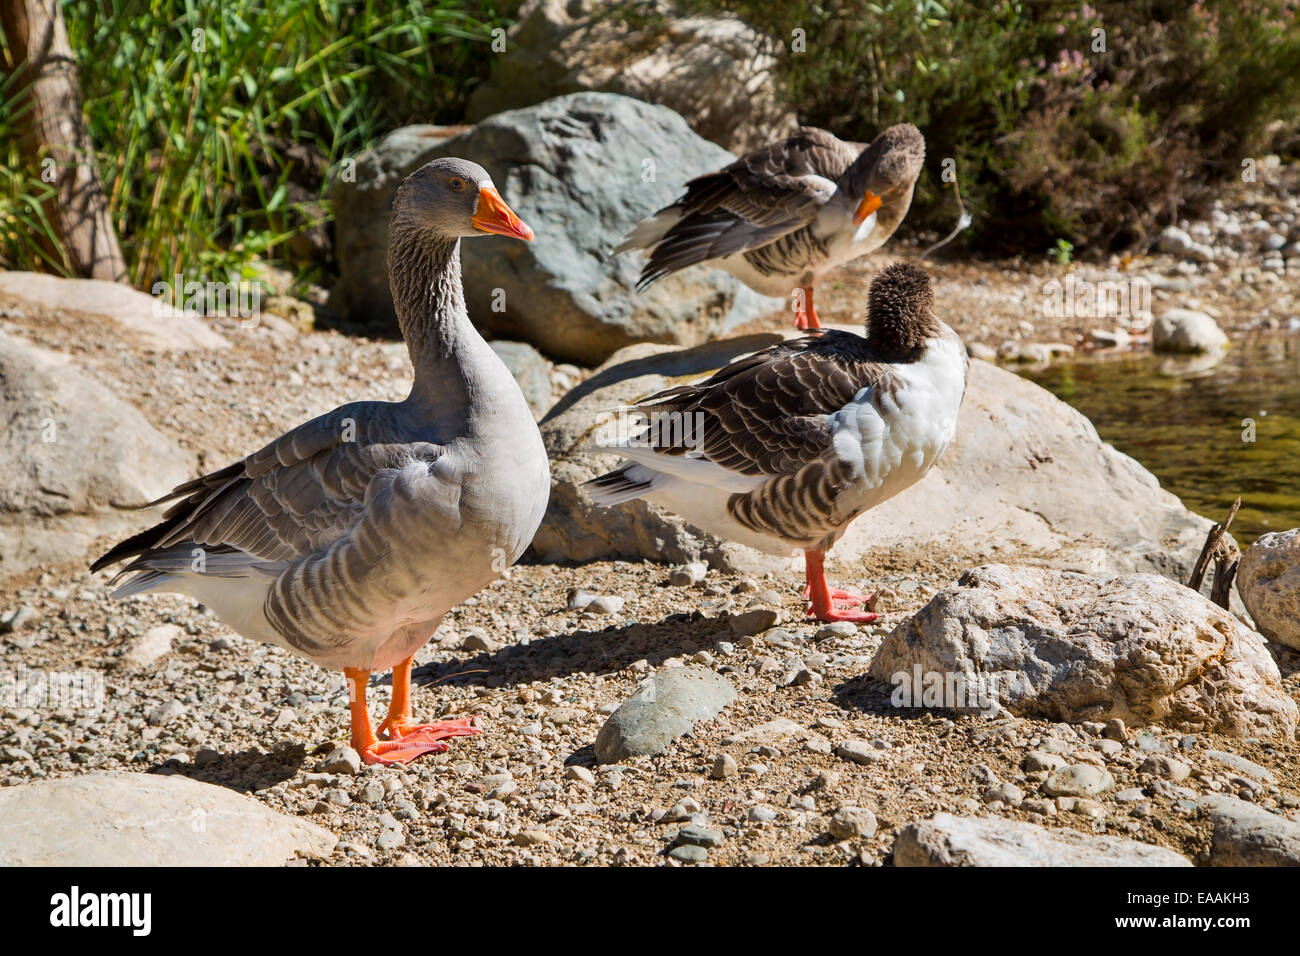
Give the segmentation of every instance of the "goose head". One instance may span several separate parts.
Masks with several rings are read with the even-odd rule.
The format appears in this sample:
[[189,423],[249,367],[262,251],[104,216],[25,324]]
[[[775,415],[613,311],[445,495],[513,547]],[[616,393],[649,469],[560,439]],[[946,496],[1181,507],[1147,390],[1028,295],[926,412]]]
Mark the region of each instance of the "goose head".
[[486,170],[478,164],[460,158],[441,158],[429,162],[407,177],[398,189],[393,205],[393,224],[396,229],[445,238],[462,238],[494,234],[530,241],[535,234],[509,207],[498,192]]
[[850,195],[858,201],[853,218],[854,227],[858,226],[879,209],[902,202],[905,208],[909,205],[913,187],[922,169],[925,152],[925,141],[919,130],[912,124],[904,123],[889,127],[877,136],[849,169],[847,176]]

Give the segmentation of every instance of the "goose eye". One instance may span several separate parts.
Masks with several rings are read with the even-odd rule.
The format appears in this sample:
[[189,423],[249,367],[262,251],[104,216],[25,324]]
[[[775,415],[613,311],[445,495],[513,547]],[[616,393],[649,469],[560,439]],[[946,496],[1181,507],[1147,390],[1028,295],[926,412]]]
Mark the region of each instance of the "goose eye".
[[465,185],[465,181],[458,177],[453,177],[449,181],[450,188],[459,191],[464,189]]

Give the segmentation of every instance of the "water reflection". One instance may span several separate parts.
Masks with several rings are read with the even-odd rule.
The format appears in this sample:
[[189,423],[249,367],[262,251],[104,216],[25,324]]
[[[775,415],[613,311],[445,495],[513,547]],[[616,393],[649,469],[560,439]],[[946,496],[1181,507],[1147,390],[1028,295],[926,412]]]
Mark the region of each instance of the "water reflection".
[[1300,339],[1272,333],[1235,341],[1232,349],[1211,356],[1175,357],[1134,354],[1114,358],[1076,357],[1046,368],[1018,370],[1074,406],[1092,420],[1102,438],[1143,464],[1192,509],[1218,521],[1238,494],[1244,501],[1232,530],[1243,546],[1262,533],[1300,526]]

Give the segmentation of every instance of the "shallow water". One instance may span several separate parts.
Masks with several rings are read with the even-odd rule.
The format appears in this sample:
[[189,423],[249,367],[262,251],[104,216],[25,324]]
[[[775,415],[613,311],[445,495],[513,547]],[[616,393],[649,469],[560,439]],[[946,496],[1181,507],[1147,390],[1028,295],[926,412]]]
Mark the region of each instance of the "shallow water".
[[1300,336],[1272,334],[1237,340],[1222,357],[1175,358],[1138,353],[1114,357],[1080,357],[1044,368],[1022,370],[1023,375],[1044,386],[1088,416],[1103,439],[1142,463],[1191,509],[1216,521],[1223,519],[1235,496],[1242,496],[1242,506],[1230,529],[1243,548],[1262,533],[1300,526]]

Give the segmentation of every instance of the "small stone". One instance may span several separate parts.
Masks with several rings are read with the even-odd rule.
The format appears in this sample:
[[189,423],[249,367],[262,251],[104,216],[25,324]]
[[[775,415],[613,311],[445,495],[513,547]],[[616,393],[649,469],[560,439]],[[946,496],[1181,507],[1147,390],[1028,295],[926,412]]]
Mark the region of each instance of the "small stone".
[[1205,755],[1245,775],[1273,784],[1277,779],[1269,770],[1247,759],[1231,753],[1217,750],[1207,750]]
[[173,699],[157,706],[150,710],[147,716],[147,722],[152,726],[163,726],[186,714],[186,708],[178,701]]
[[669,585],[676,587],[688,587],[693,586],[705,580],[709,568],[706,564],[699,562],[694,562],[676,568],[671,571],[669,577]]
[[684,863],[696,864],[706,862],[708,858],[708,851],[702,847],[688,844],[675,847],[668,852],[669,857]]
[[748,814],[748,819],[752,822],[756,822],[761,823],[776,820],[778,816],[777,811],[769,807],[761,805],[758,805],[751,808]]
[[841,758],[853,763],[864,765],[877,763],[883,758],[883,754],[870,743],[860,740],[848,740],[834,747],[834,753]]
[[1111,788],[1114,784],[1114,778],[1103,769],[1090,764],[1075,764],[1066,766],[1052,772],[1043,785],[1044,792],[1051,796],[1094,796]]
[[514,835],[512,839],[512,843],[517,846],[536,846],[551,842],[552,836],[544,830],[536,829],[525,829]]
[[981,795],[986,803],[999,802],[1012,807],[1019,807],[1024,799],[1024,791],[1013,783],[1007,782],[987,787]]
[[677,822],[691,819],[696,814],[702,811],[700,804],[692,798],[687,797],[677,803],[664,814],[659,822]]
[[877,820],[873,812],[864,808],[847,806],[840,808],[832,815],[829,826],[829,831],[836,840],[846,840],[873,836],[877,830]]
[[22,631],[27,625],[36,619],[37,615],[36,611],[28,605],[22,605],[15,609],[0,614],[0,634]]
[[738,763],[730,754],[720,754],[715,760],[710,772],[711,779],[719,780],[734,776],[738,773]]
[[1160,754],[1152,754],[1145,759],[1139,768],[1139,772],[1148,774],[1176,783],[1180,783],[1188,779],[1191,773],[1191,767],[1182,761]]
[[392,850],[405,845],[405,837],[400,829],[384,829],[380,834],[376,842],[376,846],[382,850]]
[[131,643],[121,657],[129,663],[144,666],[151,664],[170,652],[175,641],[183,637],[185,632],[176,624],[166,624],[151,628]]
[[851,639],[856,637],[858,633],[858,626],[852,622],[838,621],[823,625],[813,634],[813,641],[818,642],[830,639]]
[[690,824],[679,831],[676,840],[678,844],[712,848],[721,846],[725,839],[723,832],[694,824]]
[[377,781],[369,781],[362,786],[357,794],[357,799],[361,802],[367,804],[374,804],[379,802],[384,798],[385,794],[383,785]]
[[595,785],[595,776],[588,768],[578,765],[570,765],[565,772],[565,776],[569,779],[578,781],[589,786]]
[[461,643],[461,649],[465,651],[493,653],[499,650],[503,645],[489,637],[485,631],[475,628],[467,632]]
[[1032,751],[1025,758],[1022,765],[1025,772],[1054,771],[1066,765],[1066,760],[1059,755],[1040,751]]
[[1148,798],[1145,793],[1141,788],[1127,788],[1116,793],[1114,798],[1117,802],[1124,803],[1136,803]]
[[772,608],[758,607],[731,617],[729,624],[732,632],[738,636],[754,636],[775,626],[780,620],[780,613]]
[[1030,799],[1023,802],[1022,808],[1029,813],[1046,816],[1055,816],[1057,813],[1057,807],[1054,801],[1039,799]]
[[615,614],[623,609],[625,602],[625,598],[617,596],[602,595],[594,598],[587,606],[586,610],[595,614]]
[[321,771],[328,774],[345,774],[354,775],[360,773],[362,766],[362,761],[359,753],[350,746],[341,745],[333,748],[324,759],[321,765]]

